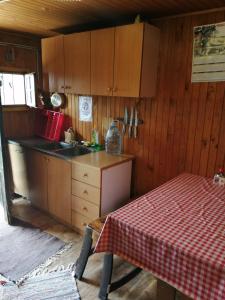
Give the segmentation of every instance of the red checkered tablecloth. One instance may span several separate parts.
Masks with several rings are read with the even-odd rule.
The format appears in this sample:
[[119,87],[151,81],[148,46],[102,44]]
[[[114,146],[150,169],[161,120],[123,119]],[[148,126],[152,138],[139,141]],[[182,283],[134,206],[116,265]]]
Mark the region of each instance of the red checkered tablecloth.
[[150,272],[160,279],[170,284],[191,298],[202,300],[225,300],[225,187],[214,185],[211,179],[189,174],[183,174],[179,176],[112,213],[108,217],[96,246],[95,252],[111,252],[121,257],[127,261]]

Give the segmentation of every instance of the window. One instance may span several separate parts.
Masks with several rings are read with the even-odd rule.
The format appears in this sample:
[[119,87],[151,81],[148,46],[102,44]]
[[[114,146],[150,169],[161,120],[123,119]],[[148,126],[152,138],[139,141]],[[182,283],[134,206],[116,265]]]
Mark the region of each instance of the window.
[[1,97],[2,105],[22,105],[35,106],[36,103],[35,98],[35,83],[34,74],[16,74],[4,73],[0,73],[0,81],[2,82],[1,93]]

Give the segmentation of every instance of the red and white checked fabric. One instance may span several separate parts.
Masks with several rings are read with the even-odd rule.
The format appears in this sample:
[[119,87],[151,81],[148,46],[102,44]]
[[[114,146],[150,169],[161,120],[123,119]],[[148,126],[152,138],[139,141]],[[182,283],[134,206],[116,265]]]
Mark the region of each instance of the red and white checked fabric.
[[170,284],[194,300],[225,300],[225,187],[214,185],[211,179],[189,174],[183,174],[110,214],[107,219],[96,246],[95,252],[111,252],[121,257],[127,261],[150,272],[160,279]]

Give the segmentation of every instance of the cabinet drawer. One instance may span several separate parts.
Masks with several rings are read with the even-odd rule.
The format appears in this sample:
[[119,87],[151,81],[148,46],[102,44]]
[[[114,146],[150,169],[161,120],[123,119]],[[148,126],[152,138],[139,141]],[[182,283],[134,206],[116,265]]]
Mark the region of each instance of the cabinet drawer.
[[72,180],[72,194],[76,196],[91,202],[97,205],[101,204],[100,203],[100,189],[97,188],[81,182],[74,180]]
[[95,205],[92,203],[88,201],[78,197],[74,196],[72,196],[72,209],[77,212],[82,214],[83,215],[91,219],[91,220],[95,219],[99,217],[99,206]]
[[87,217],[80,214],[76,212],[72,211],[72,225],[82,231],[84,230],[87,225],[91,222],[91,219],[87,218]]
[[74,163],[72,165],[72,178],[76,179],[77,180],[100,188],[101,182],[101,177],[100,170],[98,169],[92,168],[88,166]]

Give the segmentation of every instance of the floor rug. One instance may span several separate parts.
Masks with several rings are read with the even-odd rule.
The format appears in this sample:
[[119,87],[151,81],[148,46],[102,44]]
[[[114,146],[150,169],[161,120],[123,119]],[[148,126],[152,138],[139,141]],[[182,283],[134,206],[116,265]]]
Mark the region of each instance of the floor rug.
[[18,282],[28,277],[29,273],[44,264],[43,267],[47,266],[59,255],[71,246],[67,245],[62,241],[55,237],[25,223],[18,221],[15,225],[11,226],[0,222],[0,274],[12,281]]
[[38,276],[33,277],[28,279],[21,285],[19,287],[11,282],[7,282],[4,286],[0,286],[0,299],[5,300],[51,300],[79,300],[80,298],[77,288],[75,280],[72,273],[68,270],[57,272],[53,272],[46,274]]

